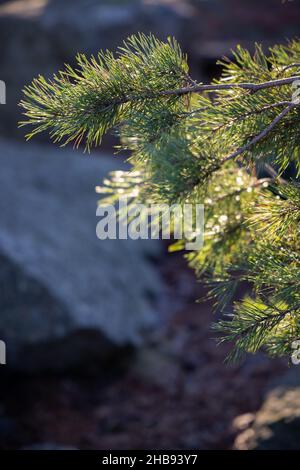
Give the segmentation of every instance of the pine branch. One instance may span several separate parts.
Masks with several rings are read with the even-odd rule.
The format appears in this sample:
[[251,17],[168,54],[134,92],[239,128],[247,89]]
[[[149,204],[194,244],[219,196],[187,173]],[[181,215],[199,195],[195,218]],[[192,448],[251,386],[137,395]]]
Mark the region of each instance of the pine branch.
[[[39,77],[26,87],[21,105],[26,118],[21,124],[34,126],[27,139],[47,130],[55,142],[65,145],[72,141],[77,148],[83,142],[87,149],[100,145],[103,134],[114,128],[120,138],[119,150],[130,151],[131,172],[113,172],[96,191],[104,195],[103,204],[116,203],[121,196],[129,197],[131,203],[205,204],[205,242],[202,249],[189,252],[186,257],[198,276],[209,273],[213,287],[211,291],[220,308],[224,308],[242,282],[253,287],[253,299],[237,302],[232,320],[223,322],[218,326],[236,345],[235,351],[256,351],[261,346],[267,347],[272,355],[282,355],[288,353],[290,341],[300,335],[300,284],[299,280],[300,258],[299,224],[300,220],[300,185],[295,181],[300,175],[300,142],[299,137],[300,103],[293,102],[293,85],[300,77],[295,71],[300,65],[300,40],[293,41],[286,45],[272,47],[268,56],[258,44],[253,56],[238,45],[233,61],[224,60],[222,77],[209,84],[197,83],[189,74],[187,59],[175,40],[159,41],[154,36],[137,35],[130,38],[113,54],[107,51],[89,59],[82,55],[77,56],[78,65],[76,70],[68,66],[51,80]],[[186,240],[178,240],[173,249],[182,249]],[[271,178],[262,178],[261,170],[268,173]]]

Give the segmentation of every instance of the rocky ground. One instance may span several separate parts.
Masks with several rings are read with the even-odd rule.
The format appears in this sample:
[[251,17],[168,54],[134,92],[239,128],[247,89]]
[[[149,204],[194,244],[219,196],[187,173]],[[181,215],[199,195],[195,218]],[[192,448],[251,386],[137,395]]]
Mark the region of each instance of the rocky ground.
[[44,376],[9,378],[2,382],[0,397],[2,405],[2,417],[0,428],[0,448],[40,447],[54,448],[58,446],[86,449],[154,449],[158,448],[181,449],[230,449],[239,430],[232,425],[234,419],[241,414],[255,412],[261,405],[266,386],[286,370],[284,362],[270,360],[262,355],[247,358],[243,363],[233,366],[224,365],[224,361],[229,347],[217,347],[210,328],[213,319],[210,304],[195,304],[194,299],[204,295],[203,287],[195,282],[193,273],[188,269],[179,253],[161,258],[160,269],[166,281],[165,301],[161,313],[165,319],[163,328],[153,333],[144,347],[134,354],[112,361],[105,370],[101,369],[91,376],[78,375]]

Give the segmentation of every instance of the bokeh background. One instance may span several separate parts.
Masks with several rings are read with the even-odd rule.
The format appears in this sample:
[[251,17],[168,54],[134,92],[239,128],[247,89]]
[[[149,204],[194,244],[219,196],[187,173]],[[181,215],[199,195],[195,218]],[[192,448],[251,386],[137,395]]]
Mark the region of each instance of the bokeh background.
[[124,167],[124,155],[114,156],[115,137],[105,137],[102,147],[83,157],[82,150],[58,149],[44,136],[26,144],[23,129],[18,129],[17,123],[22,118],[18,104],[23,86],[39,74],[50,76],[68,63],[73,64],[76,52],[95,53],[100,49],[115,49],[128,35],[141,31],[154,33],[163,39],[170,35],[175,36],[188,56],[192,77],[206,82],[221,73],[215,61],[224,55],[231,56],[231,49],[240,44],[252,50],[255,42],[263,43],[264,48],[297,36],[300,22],[300,1],[271,0],[0,0],[0,79],[6,81],[7,103],[0,106],[0,337],[7,344],[7,365],[0,365],[0,449],[193,449],[300,448],[300,373],[296,366],[288,370],[286,361],[268,359],[263,353],[248,357],[238,365],[224,365],[228,347],[217,347],[210,326],[214,319],[210,302],[194,303],[205,295],[205,287],[196,280],[181,254],[169,254],[167,241],[99,241],[95,235],[97,195],[94,188],[110,170]]

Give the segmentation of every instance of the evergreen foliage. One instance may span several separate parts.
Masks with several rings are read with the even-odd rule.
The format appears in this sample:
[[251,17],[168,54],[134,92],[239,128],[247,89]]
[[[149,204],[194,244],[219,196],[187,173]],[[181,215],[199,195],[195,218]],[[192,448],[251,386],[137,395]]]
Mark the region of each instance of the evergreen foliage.
[[[48,130],[54,141],[64,145],[72,141],[76,147],[84,142],[87,149],[100,144],[102,136],[111,128],[120,136],[120,149],[130,150],[132,170],[112,173],[101,185],[106,202],[114,202],[121,193],[138,202],[181,203],[205,203],[205,241],[203,249],[185,255],[198,276],[204,275],[219,308],[224,312],[240,285],[252,286],[251,295],[234,303],[234,314],[215,324],[223,340],[229,340],[235,343],[232,358],[244,352],[254,353],[263,346],[272,355],[290,355],[293,341],[300,338],[300,242],[299,238],[300,188],[297,178],[300,173],[300,143],[299,132],[300,106],[295,96],[295,82],[300,79],[300,43],[297,39],[286,46],[274,46],[266,56],[260,45],[256,45],[255,55],[238,46],[232,61],[224,59],[222,77],[208,85],[197,83],[190,77],[187,60],[174,39],[162,42],[151,36],[137,35],[128,39],[115,55],[104,51],[89,59],[78,54],[76,70],[68,66],[51,80],[39,77],[25,88],[22,106],[26,119],[21,125],[29,124],[34,127],[27,138]],[[182,249],[183,241],[175,244],[172,249]]]

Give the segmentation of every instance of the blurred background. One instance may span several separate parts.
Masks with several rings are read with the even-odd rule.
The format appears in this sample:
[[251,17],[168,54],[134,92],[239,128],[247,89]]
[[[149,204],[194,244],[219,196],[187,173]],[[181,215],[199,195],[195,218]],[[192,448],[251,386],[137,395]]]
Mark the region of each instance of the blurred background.
[[274,0],[89,0],[0,0],[0,79],[6,82],[7,103],[0,106],[0,337],[7,344],[7,365],[0,365],[0,449],[246,449],[300,448],[300,373],[296,367],[288,370],[286,361],[271,360],[262,354],[248,357],[241,363],[232,367],[224,364],[228,346],[217,347],[210,326],[214,319],[210,302],[194,303],[205,295],[205,287],[198,282],[180,254],[167,254],[168,243],[160,241],[99,241],[95,235],[97,197],[95,189],[107,172],[125,166],[122,156],[113,156],[114,137],[108,136],[101,147],[88,156],[71,149],[59,149],[45,136],[26,144],[23,130],[16,126],[21,117],[18,106],[23,86],[39,74],[50,76],[67,63],[73,64],[76,52],[95,53],[100,49],[115,49],[128,35],[141,31],[152,32],[164,40],[168,35],[175,36],[188,56],[193,78],[207,82],[221,73],[215,61],[240,43],[252,51],[255,42],[261,42],[265,48],[298,35],[300,20],[300,1]]

